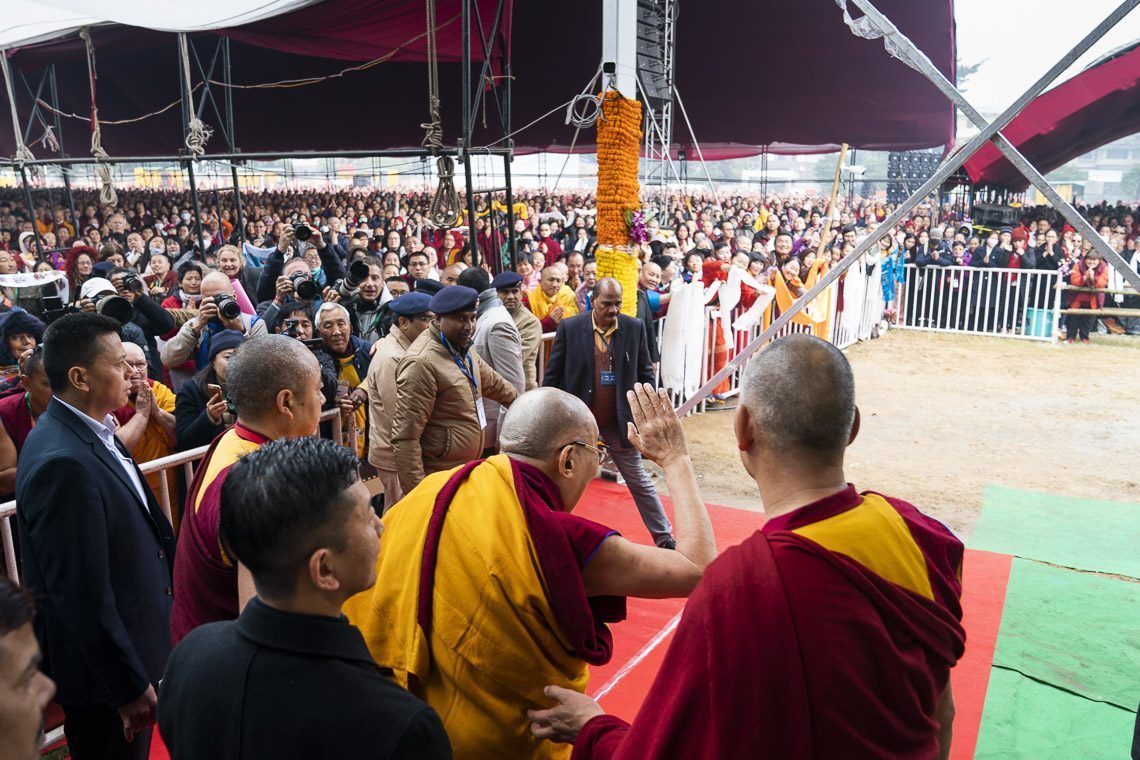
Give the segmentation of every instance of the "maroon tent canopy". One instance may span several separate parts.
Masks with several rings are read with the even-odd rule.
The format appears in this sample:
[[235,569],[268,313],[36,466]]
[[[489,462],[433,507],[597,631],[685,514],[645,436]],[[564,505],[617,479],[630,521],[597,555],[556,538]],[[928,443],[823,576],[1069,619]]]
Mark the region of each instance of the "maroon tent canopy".
[[[1140,131],[1140,42],[1111,54],[1079,74],[1034,99],[1001,133],[1044,175],[1077,157],[1111,141]],[[1028,187],[1028,180],[991,144],[987,144],[964,164],[973,183],[994,185],[1019,190]]]
[[[881,42],[857,38],[847,28],[834,0],[765,3],[752,0],[707,0],[701,3],[681,2],[677,29],[676,80],[697,137],[708,159],[750,155],[777,143],[796,153],[847,142],[857,148],[903,150],[944,145],[952,139],[953,109],[929,82],[886,53]],[[245,152],[369,150],[420,146],[427,107],[423,3],[418,0],[325,0],[315,6],[222,32],[232,40],[233,97],[236,147]],[[490,54],[498,70],[512,76],[511,127],[517,130],[568,100],[586,85],[599,65],[601,53],[601,3],[504,2],[502,32]],[[120,26],[105,26],[92,28],[98,64],[98,105],[102,121],[126,120],[173,105],[168,111],[139,122],[104,125],[101,138],[109,154],[123,156],[174,155],[182,144],[177,45],[173,34]],[[953,80],[955,52],[952,0],[881,0],[878,7]],[[33,82],[46,63],[56,63],[61,110],[87,118],[91,108],[82,43],[73,37],[20,49],[10,56],[12,67]],[[444,139],[453,145],[460,129],[460,0],[438,0]],[[566,150],[574,134],[558,111],[515,136],[517,150]],[[253,88],[249,85],[328,75],[391,53],[391,60],[309,86]],[[86,155],[90,132],[84,120],[64,117],[63,142],[70,156]],[[501,136],[492,102],[476,122],[474,145],[490,144]],[[690,135],[678,110],[673,134],[679,148],[695,159]],[[491,30],[497,2],[480,0],[477,24]],[[2,118],[0,155],[14,155],[13,135]],[[214,34],[193,34],[206,58],[213,54]],[[16,97],[22,121],[31,113],[30,97],[21,88]],[[220,133],[207,146],[208,153],[227,152]],[[590,146],[594,132],[583,130],[578,145]],[[37,157],[48,157],[47,148],[32,145]],[[481,43],[475,41],[472,53],[482,60]],[[211,79],[222,80],[220,67]]]

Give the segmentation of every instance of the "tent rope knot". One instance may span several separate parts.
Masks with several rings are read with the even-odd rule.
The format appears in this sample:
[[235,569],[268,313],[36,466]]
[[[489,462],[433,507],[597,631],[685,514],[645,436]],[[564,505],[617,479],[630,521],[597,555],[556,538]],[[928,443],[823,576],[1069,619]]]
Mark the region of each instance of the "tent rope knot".
[[101,132],[96,99],[96,85],[97,79],[94,46],[89,29],[85,27],[80,30],[80,37],[84,40],[87,60],[91,101],[91,115],[90,119],[92,128],[91,147],[91,154],[96,160],[95,170],[101,182],[99,196],[101,204],[113,206],[118,204],[118,198],[113,183],[110,167],[104,161],[110,158],[101,145]]
[[179,33],[178,37],[182,71],[183,99],[186,112],[189,116],[186,130],[185,145],[194,159],[200,159],[205,153],[206,144],[214,132],[204,124],[195,111],[191,83],[191,73],[189,55],[189,46],[185,33]]
[[429,209],[428,218],[432,223],[441,228],[447,229],[455,226],[461,216],[459,199],[454,183],[454,161],[448,156],[439,156],[436,161],[437,171],[439,175],[439,183],[437,191],[433,197]]
[[421,146],[429,149],[437,158],[436,163],[439,181],[437,190],[429,206],[428,219],[439,228],[448,229],[455,226],[460,219],[459,200],[454,184],[454,162],[449,156],[438,156],[443,146],[443,136],[438,88],[437,45],[436,40],[436,9],[435,0],[425,0],[428,76],[429,121],[420,125],[426,131]]

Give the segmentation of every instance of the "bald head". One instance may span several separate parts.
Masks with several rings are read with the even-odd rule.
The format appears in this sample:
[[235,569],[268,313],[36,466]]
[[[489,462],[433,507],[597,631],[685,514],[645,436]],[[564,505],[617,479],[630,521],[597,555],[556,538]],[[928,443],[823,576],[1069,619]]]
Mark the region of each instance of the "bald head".
[[615,295],[620,301],[623,291],[621,284],[615,278],[609,277],[604,277],[597,280],[594,290],[594,298],[596,299],[605,295],[610,294]]
[[230,357],[226,374],[226,392],[236,408],[238,416],[250,420],[263,419],[276,413],[278,393],[283,390],[291,390],[297,397],[306,393],[311,375],[320,372],[319,364],[311,351],[299,341],[283,335],[260,335],[245,340]]
[[768,449],[779,452],[796,453],[813,460],[839,460],[850,439],[855,418],[854,380],[848,361],[838,349],[823,340],[804,334],[796,334],[779,339],[762,350],[746,367],[742,382],[742,404],[747,410],[758,437]]
[[538,461],[543,461],[557,454],[566,444],[577,440],[591,443],[597,440],[597,427],[590,409],[578,398],[558,389],[546,387],[529,391],[518,397],[507,410],[500,432],[500,448],[502,453]]
[[200,290],[203,297],[214,296],[222,294],[234,295],[234,289],[229,277],[221,272],[216,271],[208,273],[202,280]]

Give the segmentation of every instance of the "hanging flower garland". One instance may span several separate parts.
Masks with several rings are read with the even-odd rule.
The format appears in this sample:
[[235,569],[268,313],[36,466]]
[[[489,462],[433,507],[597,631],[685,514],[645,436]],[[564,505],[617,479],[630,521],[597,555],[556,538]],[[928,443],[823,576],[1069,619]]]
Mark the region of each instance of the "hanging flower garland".
[[636,316],[637,290],[637,244],[644,241],[633,238],[645,235],[645,223],[640,210],[638,174],[641,138],[641,102],[626,98],[613,89],[603,94],[601,116],[597,123],[598,134],[597,233],[598,246],[595,253],[598,266],[598,277],[614,277],[623,287],[622,312],[630,316]]

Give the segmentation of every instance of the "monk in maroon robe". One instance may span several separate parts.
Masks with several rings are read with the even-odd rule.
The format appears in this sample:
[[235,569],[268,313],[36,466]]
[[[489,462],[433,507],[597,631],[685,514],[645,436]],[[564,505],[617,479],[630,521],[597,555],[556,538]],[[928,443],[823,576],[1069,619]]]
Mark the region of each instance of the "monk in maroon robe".
[[555,706],[529,711],[536,736],[574,743],[573,758],[781,758],[945,758],[949,753],[953,708],[948,674],[965,650],[960,608],[962,544],[943,526],[905,502],[872,492],[859,492],[844,479],[843,453],[859,429],[853,378],[845,357],[833,346],[807,335],[793,335],[771,344],[747,366],[735,431],[744,466],[758,484],[767,520],[763,529],[713,562],[689,600],[657,678],[632,726],[606,714],[589,697],[553,686],[545,690]]

